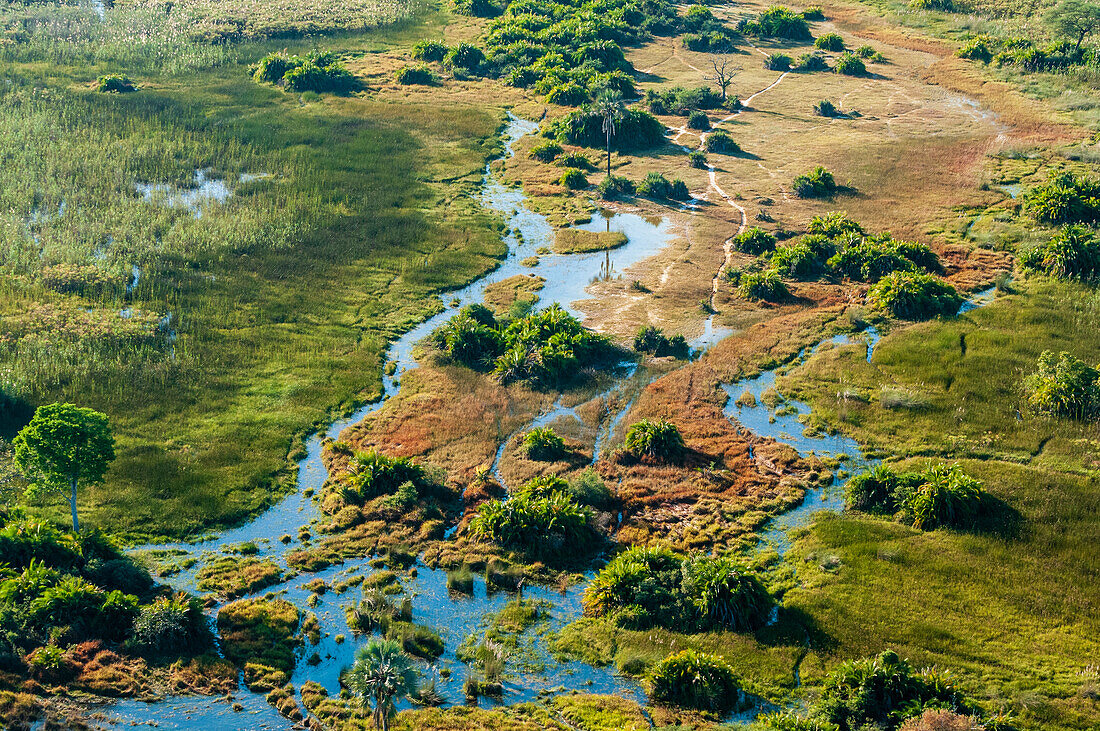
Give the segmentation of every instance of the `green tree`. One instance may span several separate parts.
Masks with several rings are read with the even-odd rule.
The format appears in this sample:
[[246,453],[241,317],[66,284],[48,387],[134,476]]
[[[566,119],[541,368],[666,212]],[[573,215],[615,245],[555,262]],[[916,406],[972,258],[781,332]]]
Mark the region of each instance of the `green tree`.
[[606,88],[599,91],[596,97],[596,109],[602,119],[602,129],[606,137],[607,167],[607,176],[611,177],[611,140],[615,133],[616,124],[621,120],[624,114],[624,107],[621,93],[614,89]]
[[388,730],[390,718],[396,713],[395,697],[416,693],[418,683],[417,674],[410,659],[402,650],[401,644],[394,640],[373,640],[357,652],[356,659],[346,678],[346,685],[365,707],[372,707],[372,717],[375,729]]
[[1075,52],[1079,50],[1086,37],[1100,29],[1100,4],[1090,3],[1079,0],[1063,0],[1059,4],[1047,12],[1045,19],[1048,25],[1056,32],[1063,35],[1077,38],[1074,47]]
[[107,416],[91,409],[68,404],[55,403],[38,408],[32,420],[13,440],[14,457],[17,467],[34,480],[35,487],[68,494],[74,531],[79,531],[77,503],[79,485],[101,482],[111,461],[115,458],[114,441]]

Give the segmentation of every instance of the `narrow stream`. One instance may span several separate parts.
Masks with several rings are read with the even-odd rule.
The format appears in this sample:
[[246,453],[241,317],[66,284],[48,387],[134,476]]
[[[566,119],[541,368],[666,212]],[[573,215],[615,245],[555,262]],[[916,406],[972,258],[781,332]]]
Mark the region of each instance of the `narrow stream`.
[[[383,378],[385,399],[363,407],[309,439],[299,468],[298,489],[248,524],[192,544],[180,543],[143,546],[141,550],[172,552],[172,560],[201,559],[198,563],[165,579],[173,587],[194,591],[199,563],[229,547],[251,540],[260,548],[257,556],[287,568],[286,555],[303,546],[297,532],[320,515],[311,496],[320,492],[327,476],[321,457],[324,439],[335,438],[347,427],[370,416],[398,391],[403,372],[415,367],[414,345],[452,316],[456,307],[482,302],[486,286],[510,277],[535,271],[547,280],[540,296],[544,303],[558,302],[580,318],[572,304],[586,297],[585,289],[596,279],[613,276],[662,250],[672,239],[668,220],[651,221],[633,214],[616,213],[584,225],[592,230],[623,231],[629,242],[612,252],[565,255],[536,253],[552,247],[553,229],[544,217],[527,210],[521,189],[505,185],[487,167],[482,203],[505,217],[508,254],[495,271],[447,297],[453,304],[393,342],[387,357],[396,367]],[[519,637],[524,653],[510,661],[503,700],[508,703],[530,701],[568,688],[645,700],[639,684],[609,668],[596,668],[576,662],[559,663],[548,656],[539,639],[543,632],[559,628],[580,616],[580,585],[562,592],[534,585],[524,590],[524,597],[547,602],[547,618]],[[414,622],[430,626],[445,638],[445,655],[425,668],[425,679],[432,678],[449,703],[461,703],[465,667],[454,654],[466,637],[484,632],[485,614],[498,611],[513,597],[505,593],[488,593],[483,578],[476,578],[474,595],[456,599],[447,592],[445,572],[418,565],[416,577],[402,580],[407,594],[412,600]],[[344,610],[358,601],[360,590],[356,587],[343,594],[327,591],[312,608],[307,605],[310,593],[303,584],[318,577],[329,584],[372,573],[364,558],[311,574],[296,575],[260,593],[276,592],[321,621],[322,639],[315,648],[307,643],[291,680],[298,690],[305,681],[319,682],[333,695],[339,692],[338,675],[368,638],[355,636],[348,630]],[[125,699],[105,709],[109,720],[98,722],[105,728],[119,729],[145,724],[163,729],[291,729],[296,724],[281,717],[260,695],[242,689],[231,698],[175,696],[153,703]],[[778,414],[762,403],[763,394],[774,387],[777,370],[724,387],[731,396],[725,414],[760,435],[778,438],[804,454],[813,451],[820,456],[848,454],[853,472],[862,464],[858,444],[844,436],[805,437],[797,416],[808,411],[807,405],[785,399]],[[784,551],[787,545],[786,529],[806,522],[813,511],[840,508],[839,491],[836,487],[809,493],[803,504],[770,525],[763,538]],[[537,124],[512,117],[505,133],[506,158],[514,155],[514,142],[537,129]],[[629,402],[611,416],[596,440],[596,453],[633,404]],[[559,403],[535,422],[547,424],[576,413]],[[634,379],[638,366],[630,364],[606,395]],[[735,402],[746,389],[755,395],[757,406],[736,407]],[[868,360],[878,334],[872,332],[862,335],[868,339]],[[535,268],[522,263],[532,255],[540,258]],[[311,665],[304,660],[316,651],[321,661]],[[850,342],[846,334],[831,339],[833,343]],[[347,641],[337,644],[335,636],[344,635]]]

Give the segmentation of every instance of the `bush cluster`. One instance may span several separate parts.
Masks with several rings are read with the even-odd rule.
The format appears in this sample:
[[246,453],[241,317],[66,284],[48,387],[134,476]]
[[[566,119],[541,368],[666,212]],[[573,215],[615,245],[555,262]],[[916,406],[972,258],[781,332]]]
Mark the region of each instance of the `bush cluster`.
[[758,227],[752,227],[733,237],[732,243],[735,249],[747,254],[758,255],[772,251],[776,248],[777,240],[774,235]]
[[774,71],[789,71],[793,62],[789,55],[777,52],[769,55],[763,61],[764,68]]
[[640,329],[635,335],[633,342],[634,349],[640,353],[648,353],[660,357],[670,356],[681,359],[689,357],[690,349],[686,340],[683,335],[676,335],[671,338],[665,336],[661,329],[654,326],[647,326]]
[[492,500],[482,504],[469,524],[469,532],[476,538],[508,548],[546,557],[560,556],[565,551],[572,551],[591,542],[593,535],[590,527],[591,511],[572,496],[565,481],[555,477],[534,478],[524,484],[507,500]]
[[845,44],[842,37],[838,34],[834,32],[830,32],[822,35],[816,39],[814,44],[816,48],[832,52],[840,52],[845,50]]
[[1079,419],[1090,419],[1100,414],[1100,369],[1094,368],[1065,351],[1057,355],[1050,351],[1044,351],[1039,357],[1036,371],[1025,380],[1029,403],[1041,413]]
[[636,188],[637,194],[644,197],[660,200],[673,200],[684,201],[691,198],[690,193],[685,183],[680,179],[668,180],[662,173],[650,172]]
[[1001,38],[988,35],[978,35],[969,38],[955,54],[959,57],[999,66],[1013,66],[1027,72],[1050,72],[1063,71],[1080,66],[1095,66],[1100,64],[1100,52],[1095,48],[1081,48],[1067,40],[1058,40],[1039,46],[1031,39],[1020,37]]
[[792,183],[793,192],[800,198],[819,198],[832,196],[839,190],[832,173],[822,166],[817,166],[808,173],[797,176]]
[[724,129],[717,129],[706,136],[704,147],[706,151],[718,154],[738,154],[742,152],[741,148]]
[[716,109],[722,106],[721,96],[711,88],[706,86],[690,88],[675,87],[661,91],[651,89],[646,91],[645,102],[652,114],[685,116],[694,111]]
[[[545,133],[548,137],[574,145],[601,149],[605,148],[607,140],[603,127],[603,116],[596,110],[585,107],[576,110],[556,120],[549,125]],[[649,149],[664,143],[664,128],[658,120],[647,112],[629,107],[616,124],[616,131],[611,140],[612,149],[622,152]]]
[[702,711],[727,712],[737,707],[740,701],[740,690],[736,676],[730,665],[720,657],[688,649],[672,655],[663,660],[655,667],[650,676],[650,699],[656,703]]
[[414,59],[429,62],[442,62],[446,57],[450,49],[444,42],[436,40],[421,40],[414,45],[412,53]]
[[624,628],[642,630],[659,627],[682,631],[710,631],[714,630],[753,631],[765,622],[772,603],[771,597],[756,573],[731,558],[694,554],[685,558],[665,548],[633,547],[615,557],[591,581],[584,594],[583,603],[585,616],[608,617]]
[[773,38],[800,41],[807,41],[812,39],[806,15],[802,13],[798,13],[782,6],[772,6],[752,20],[745,19],[739,23],[738,30],[744,34],[765,38]]
[[567,168],[558,180],[559,184],[571,190],[580,190],[588,187],[589,183],[584,171],[576,168]]
[[127,93],[136,92],[138,89],[137,85],[128,77],[124,75],[114,74],[111,74],[98,77],[96,84],[96,90],[100,92],[109,93]]
[[266,56],[255,66],[251,70],[253,80],[281,85],[289,91],[300,92],[317,92],[348,93],[358,86],[355,78],[332,52],[313,51],[303,56],[287,54],[284,50]]
[[934,275],[915,272],[893,272],[883,277],[871,287],[867,298],[871,304],[888,312],[895,317],[908,320],[923,320],[941,316],[953,316],[957,314],[964,300],[954,286]]
[[498,319],[485,307],[476,305],[465,308],[432,335],[433,343],[450,358],[471,368],[490,371],[502,382],[556,383],[576,376],[578,372],[607,358],[613,352],[610,340],[583,327],[580,322],[555,303],[546,309],[515,319]]
[[680,20],[680,29],[684,32],[681,39],[685,48],[692,51],[710,53],[731,53],[734,49],[737,36],[736,32],[721,23],[706,6],[697,4],[690,6],[688,10]]
[[878,466],[849,480],[845,489],[845,503],[847,508],[871,513],[895,515],[903,521],[923,530],[932,530],[939,527],[968,528],[973,526],[981,510],[985,493],[982,484],[976,479],[965,473],[959,465],[935,464],[921,472],[897,472],[886,466]]
[[629,427],[624,442],[624,450],[634,458],[656,462],[675,462],[682,458],[685,450],[684,440],[678,428],[672,423],[662,420],[655,421],[644,419]]
[[624,177],[611,175],[605,178],[596,188],[602,199],[609,200],[634,195],[636,191],[636,187],[633,182]]
[[1100,180],[1073,176],[1070,172],[1058,170],[1049,172],[1047,181],[1028,190],[1024,197],[1024,210],[1039,222],[1053,225],[1076,224],[1094,224],[1100,221]]
[[430,85],[434,84],[436,80],[435,75],[431,68],[423,64],[413,66],[405,66],[398,70],[395,75],[396,82],[403,85]]
[[1064,227],[1050,239],[1047,243],[1027,249],[1019,253],[1018,260],[1023,268],[1039,272],[1062,279],[1075,279],[1090,281],[1100,277],[1100,240],[1093,231],[1078,224]]
[[844,52],[838,57],[834,66],[834,71],[841,74],[852,76],[861,76],[866,74],[867,70],[863,59],[859,56],[850,52]]
[[536,427],[527,432],[523,438],[522,443],[525,454],[531,459],[540,460],[554,460],[565,454],[566,448],[563,440],[551,427]]
[[344,497],[354,502],[361,503],[382,495],[394,494],[404,483],[410,483],[419,490],[427,490],[436,486],[436,481],[427,469],[406,457],[391,457],[372,449],[354,454],[349,464],[348,488],[344,490]]
[[825,57],[818,53],[807,52],[800,55],[798,61],[796,68],[798,71],[805,72],[821,71],[830,70]]

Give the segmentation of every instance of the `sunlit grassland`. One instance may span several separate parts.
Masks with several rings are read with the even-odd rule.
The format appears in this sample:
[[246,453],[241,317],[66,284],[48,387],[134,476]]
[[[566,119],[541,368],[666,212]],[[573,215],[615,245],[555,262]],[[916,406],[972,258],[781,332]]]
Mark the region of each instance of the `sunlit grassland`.
[[[245,65],[268,45],[233,46],[231,57],[211,68],[157,70],[147,63],[110,55],[109,70],[131,74],[142,90],[132,95],[101,95],[85,88],[106,67],[14,62],[10,54],[2,75],[16,81],[3,92],[0,117],[5,163],[0,171],[4,280],[0,290],[0,322],[8,336],[0,346],[0,370],[5,394],[28,406],[63,398],[109,412],[119,441],[119,457],[104,486],[88,492],[83,507],[92,523],[129,536],[178,535],[241,519],[273,500],[290,478],[287,456],[298,439],[330,414],[378,393],[385,343],[443,304],[433,294],[462,284],[489,268],[502,251],[495,224],[473,198],[484,161],[498,149],[499,110],[459,105],[406,107],[360,96],[334,99],[299,97],[251,82]],[[201,215],[163,199],[143,200],[134,185],[161,184],[186,191],[197,169],[228,184],[231,198],[201,205]],[[368,34],[331,41],[332,47],[362,50],[389,40]],[[50,308],[55,327],[27,326],[43,303]],[[409,23],[394,36],[417,38],[425,24]],[[137,315],[152,323],[136,336],[128,330]],[[25,411],[9,409],[8,434]],[[446,189],[433,181],[456,178]]]
[[1043,350],[1068,351],[1089,362],[1100,362],[1100,333],[1095,326],[1100,316],[1100,291],[1084,286],[1031,278],[1013,283],[1014,293],[1000,297],[991,305],[956,318],[909,326],[880,341],[869,364],[864,345],[845,346],[819,352],[804,366],[780,381],[780,388],[807,400],[813,408],[812,426],[841,430],[873,451],[900,456],[934,455],[1005,460],[1095,475],[1100,467],[1100,429],[1098,425],[1056,420],[1030,412],[1021,383]]

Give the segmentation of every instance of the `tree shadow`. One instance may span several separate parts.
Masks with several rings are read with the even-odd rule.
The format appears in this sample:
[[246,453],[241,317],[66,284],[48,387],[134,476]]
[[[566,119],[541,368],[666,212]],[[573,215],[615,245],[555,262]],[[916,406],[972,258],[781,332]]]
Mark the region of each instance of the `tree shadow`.
[[758,630],[755,635],[757,641],[768,647],[799,646],[815,651],[830,652],[838,646],[838,641],[824,630],[815,619],[801,608],[778,605],[776,609],[775,621]]
[[970,528],[962,530],[969,533],[996,536],[1002,540],[1016,542],[1026,539],[1029,530],[1022,514],[1015,508],[1003,500],[987,493],[982,499],[982,507],[976,520]]

